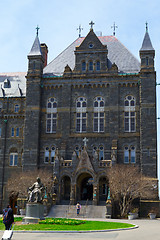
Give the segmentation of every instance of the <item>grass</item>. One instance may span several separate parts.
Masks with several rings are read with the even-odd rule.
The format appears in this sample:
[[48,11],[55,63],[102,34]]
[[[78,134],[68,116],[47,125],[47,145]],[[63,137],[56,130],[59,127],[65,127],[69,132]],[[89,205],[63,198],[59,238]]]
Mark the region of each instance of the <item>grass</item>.
[[[64,231],[77,231],[98,230],[104,230],[115,229],[132,227],[135,225],[124,223],[109,222],[99,221],[89,221],[70,219],[56,219],[52,218],[41,221],[37,224],[22,224],[16,223],[14,229],[14,230],[18,230],[39,231]],[[0,230],[4,230],[4,224],[3,224],[0,219]],[[18,218],[20,219],[16,219],[15,217],[15,223],[17,220],[19,221],[22,219]]]

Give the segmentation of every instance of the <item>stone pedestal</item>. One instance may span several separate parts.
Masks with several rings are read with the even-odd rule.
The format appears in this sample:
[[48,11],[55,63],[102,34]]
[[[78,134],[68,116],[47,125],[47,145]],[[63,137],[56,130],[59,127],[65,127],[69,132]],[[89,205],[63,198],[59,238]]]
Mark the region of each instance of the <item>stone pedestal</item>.
[[37,203],[27,203],[26,206],[26,217],[24,218],[24,222],[31,223],[36,223],[40,220],[46,219],[44,217],[44,208],[43,204]]
[[112,205],[111,204],[107,204],[106,207],[106,218],[111,218],[112,212]]

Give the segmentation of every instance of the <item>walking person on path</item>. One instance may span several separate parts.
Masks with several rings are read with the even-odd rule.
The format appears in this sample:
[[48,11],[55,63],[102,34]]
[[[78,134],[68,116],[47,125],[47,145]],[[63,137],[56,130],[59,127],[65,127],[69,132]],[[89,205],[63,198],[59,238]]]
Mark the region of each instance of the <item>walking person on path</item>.
[[80,212],[81,206],[79,202],[78,201],[76,206],[77,212],[77,216],[78,216]]
[[10,205],[8,205],[7,208],[3,209],[3,222],[5,226],[6,231],[7,230],[10,230],[12,226],[12,225],[14,222],[13,210],[12,209]]

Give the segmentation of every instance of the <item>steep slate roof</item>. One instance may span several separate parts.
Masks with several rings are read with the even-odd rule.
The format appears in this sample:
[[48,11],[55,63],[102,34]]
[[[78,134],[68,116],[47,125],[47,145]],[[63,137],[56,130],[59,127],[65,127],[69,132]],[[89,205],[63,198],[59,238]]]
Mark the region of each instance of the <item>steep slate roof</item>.
[[151,42],[148,32],[149,31],[146,31],[142,45],[141,49],[139,50],[142,51],[154,50],[154,49]]
[[29,52],[28,56],[35,56],[36,55],[37,56],[42,55],[41,51],[40,42],[38,36],[36,36],[35,40],[31,49],[30,54]]
[[[26,73],[24,72],[19,72],[17,73],[0,73],[0,97],[22,97],[26,96],[26,77],[25,79]],[[8,82],[8,86],[6,85]]]
[[[136,73],[140,71],[140,64],[139,62],[130,52],[115,36],[100,36],[99,39],[102,43],[102,44],[107,45],[108,51],[108,67],[110,68],[113,63],[115,63],[118,67],[118,71],[124,73]],[[68,64],[71,68],[73,71],[75,64],[75,54],[74,56],[75,47],[79,46],[85,38],[81,37],[76,40],[61,53],[52,61],[44,68],[44,74],[48,74],[48,75],[52,74],[57,75],[62,75],[65,67]]]

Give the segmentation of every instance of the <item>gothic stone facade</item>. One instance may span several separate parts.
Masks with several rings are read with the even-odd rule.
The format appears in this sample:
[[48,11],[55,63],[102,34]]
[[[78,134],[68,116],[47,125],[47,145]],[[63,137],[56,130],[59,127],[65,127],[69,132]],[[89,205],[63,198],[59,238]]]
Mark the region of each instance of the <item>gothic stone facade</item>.
[[12,172],[31,170],[38,168],[48,168],[58,180],[57,191],[57,203],[67,200],[74,203],[78,200],[93,200],[94,204],[106,200],[108,184],[106,176],[106,169],[117,163],[134,164],[139,166],[143,174],[157,181],[157,138],[156,115],[156,74],[154,68],[154,58],[155,52],[152,46],[147,30],[140,51],[140,63],[119,41],[115,36],[97,37],[92,28],[85,38],[80,37],[47,66],[47,56],[48,50],[45,44],[40,45],[38,35],[28,56],[29,62],[27,74],[0,74],[1,87],[0,104],[0,142],[1,146],[0,157],[0,173],[1,207],[7,191],[5,185]]

